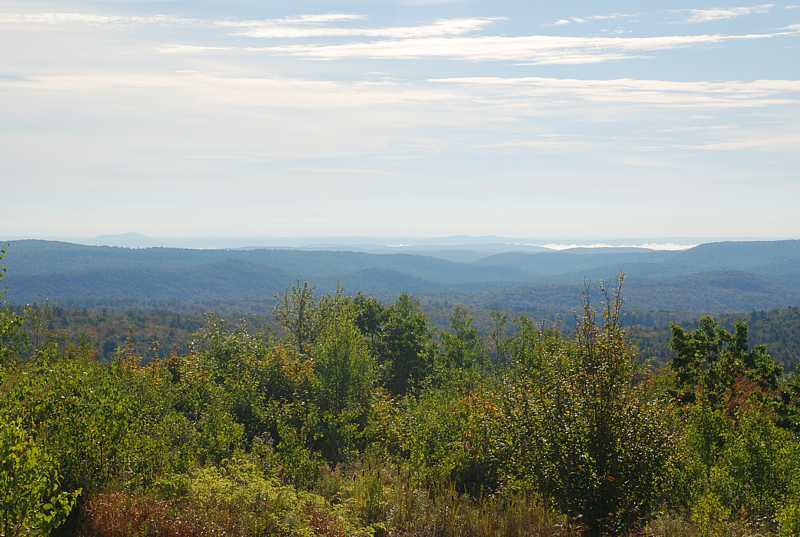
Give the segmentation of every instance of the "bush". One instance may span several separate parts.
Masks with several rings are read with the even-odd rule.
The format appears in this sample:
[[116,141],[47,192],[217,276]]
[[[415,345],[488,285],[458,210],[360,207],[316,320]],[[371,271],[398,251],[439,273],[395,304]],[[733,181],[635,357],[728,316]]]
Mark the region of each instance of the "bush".
[[430,388],[417,397],[409,397],[404,400],[403,411],[398,418],[399,445],[402,457],[414,470],[417,482],[427,487],[436,488],[445,483],[453,483],[459,492],[468,493],[476,498],[493,492],[499,484],[499,463],[493,451],[499,429],[497,407],[491,399],[492,393],[488,385],[466,386],[449,383],[448,385]]
[[780,517],[790,517],[791,511],[784,508],[795,496],[796,484],[800,482],[800,441],[791,433],[775,425],[768,411],[758,405],[751,405],[740,409],[735,418],[729,418],[720,410],[715,410],[706,404],[699,404],[689,409],[685,433],[677,451],[679,466],[675,481],[679,485],[674,492],[682,497],[682,504],[690,507],[695,514],[707,522],[705,526],[698,521],[705,534],[713,535],[710,513],[720,516],[726,512],[725,521],[732,513],[743,517],[752,526],[766,530],[773,529],[780,523]]
[[668,464],[673,452],[674,441],[669,404],[649,387],[625,342],[620,325],[621,299],[618,294],[615,301],[609,300],[602,327],[596,322],[594,311],[587,305],[574,342],[543,346],[545,355],[533,362],[535,367],[515,370],[504,391],[505,433],[501,441],[509,448],[509,479],[531,484],[553,500],[559,509],[575,517],[586,526],[588,535],[619,535],[644,524],[663,500],[667,488]]
[[221,465],[198,469],[182,483],[167,483],[160,490],[170,492],[165,499],[156,493],[133,493],[113,492],[96,495],[88,501],[85,511],[85,537],[116,537],[143,536],[172,537],[206,536],[257,537],[300,537],[357,535],[354,528],[332,510],[324,499],[282,484],[273,477],[265,476],[256,463],[245,458],[236,458]]
[[692,510],[691,520],[697,525],[700,537],[724,537],[728,520],[731,514],[730,509],[727,508],[714,493],[709,491],[702,495],[695,504]]
[[66,492],[61,490],[61,479],[56,461],[36,444],[23,427],[21,420],[10,420],[0,414],[0,535],[7,537],[34,535],[45,535],[62,524],[73,509],[80,491]]
[[782,537],[794,537],[800,534],[800,501],[794,499],[787,502],[778,512],[776,517],[778,522],[779,534]]
[[365,435],[374,391],[376,387],[378,368],[374,357],[370,355],[368,345],[355,323],[355,311],[348,304],[336,304],[329,312],[322,324],[319,335],[310,349],[310,356],[313,361],[316,378],[314,389],[315,402],[320,411],[320,428],[315,445],[326,459],[334,463],[350,460],[365,450]]

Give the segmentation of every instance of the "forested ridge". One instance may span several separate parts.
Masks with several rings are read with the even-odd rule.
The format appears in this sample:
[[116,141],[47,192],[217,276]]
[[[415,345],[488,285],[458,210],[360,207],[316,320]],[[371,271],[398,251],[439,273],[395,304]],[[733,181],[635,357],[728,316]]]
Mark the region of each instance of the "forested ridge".
[[[624,328],[622,279],[619,287],[587,294],[576,325],[570,331],[493,311],[481,332],[467,307],[453,307],[447,328],[437,328],[418,301],[407,294],[386,302],[365,295],[317,294],[309,284],[297,284],[276,297],[270,331],[257,324],[163,314],[174,333],[193,333],[184,347],[165,353],[128,344],[117,346],[108,361],[93,341],[59,332],[41,309],[1,309],[0,323],[0,533],[5,537],[26,535],[135,536],[357,536],[782,535],[800,535],[800,378],[786,372],[765,347],[752,344],[747,323],[709,317],[670,328],[668,361],[656,366],[638,356]],[[754,327],[765,319],[752,314]]]
[[570,315],[580,307],[584,281],[613,280],[620,271],[627,275],[626,299],[631,311],[664,311],[702,315],[795,307],[800,301],[800,241],[778,241],[711,243],[676,252],[616,248],[495,254],[482,257],[475,251],[471,261],[453,261],[447,251],[433,255],[275,249],[229,250],[197,250],[170,248],[137,249],[90,246],[48,241],[12,241],[9,247],[8,300],[16,304],[45,303],[83,307],[145,308],[178,311],[236,310],[263,316],[272,310],[274,296],[298,281],[310,281],[322,292],[335,292],[339,287],[350,293],[362,292],[391,302],[403,293],[412,293],[425,304],[468,304],[476,309],[506,310],[539,318]]

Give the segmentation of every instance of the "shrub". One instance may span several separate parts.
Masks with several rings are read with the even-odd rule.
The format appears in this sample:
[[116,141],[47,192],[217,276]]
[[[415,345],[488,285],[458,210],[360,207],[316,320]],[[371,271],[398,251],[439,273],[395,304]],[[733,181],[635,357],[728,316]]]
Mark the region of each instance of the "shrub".
[[[747,520],[752,526],[768,530],[775,528],[781,515],[789,517],[784,507],[795,495],[796,484],[800,482],[800,441],[791,433],[775,425],[768,411],[759,405],[741,407],[735,418],[728,418],[723,411],[713,409],[707,404],[698,404],[689,409],[685,433],[677,451],[679,466],[675,481],[678,485],[675,492],[683,496],[681,503],[690,507],[697,513],[705,513],[703,520],[708,519],[708,512],[735,514]],[[717,504],[725,509],[710,509]]]
[[110,492],[97,495],[90,499],[85,508],[85,532],[87,537],[121,537],[142,536],[169,537],[213,537],[220,536],[243,537],[300,537],[357,535],[354,529],[332,510],[324,499],[280,483],[273,477],[265,476],[255,463],[245,458],[235,458],[221,465],[198,469],[182,483],[180,479],[160,489],[169,495],[163,499],[157,492],[141,493]]
[[326,459],[334,463],[347,461],[365,450],[365,432],[369,418],[373,393],[376,386],[378,369],[374,357],[370,355],[368,345],[355,323],[355,312],[348,304],[334,304],[328,311],[317,338],[310,349],[316,376],[314,391],[315,402],[320,410],[320,424],[315,445]]
[[692,510],[691,519],[697,525],[700,537],[724,537],[728,520],[730,516],[730,511],[713,492],[708,491],[699,498]]
[[459,492],[468,493],[475,497],[492,493],[499,484],[499,462],[493,451],[498,430],[500,417],[491,398],[492,393],[488,384],[465,386],[453,382],[443,386],[430,388],[419,396],[406,398],[403,412],[398,419],[399,446],[403,456],[414,471],[417,482],[431,488],[439,487],[444,483],[453,483]]
[[782,537],[792,537],[800,535],[800,501],[794,499],[787,502],[778,512],[776,517],[778,522],[779,534]]
[[0,415],[0,535],[7,537],[34,535],[46,535],[64,522],[74,506],[81,491],[67,492],[61,490],[61,479],[56,461],[36,444],[23,427],[21,420],[8,420],[6,416]]
[[531,484],[553,500],[560,510],[575,517],[586,526],[588,535],[618,535],[642,525],[649,519],[664,497],[668,466],[674,443],[668,402],[652,391],[636,366],[633,354],[626,344],[619,324],[622,302],[618,293],[616,299],[608,301],[603,326],[596,322],[594,312],[587,303],[574,343],[544,346],[545,355],[540,359],[531,361],[539,367],[514,371],[504,392],[505,434],[501,441],[509,447],[509,479]]

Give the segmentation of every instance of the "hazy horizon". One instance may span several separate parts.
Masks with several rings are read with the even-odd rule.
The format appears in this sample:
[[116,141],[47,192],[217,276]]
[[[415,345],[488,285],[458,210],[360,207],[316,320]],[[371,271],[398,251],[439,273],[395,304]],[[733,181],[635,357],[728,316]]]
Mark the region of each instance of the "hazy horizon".
[[630,248],[669,251],[685,250],[704,244],[721,242],[795,240],[795,237],[640,237],[523,237],[488,235],[382,236],[378,235],[346,236],[323,235],[293,236],[279,236],[257,235],[252,236],[192,235],[181,236],[147,235],[136,232],[117,234],[103,234],[92,236],[13,235],[0,236],[0,244],[10,241],[29,240],[55,241],[97,246],[113,246],[137,248],[164,247],[198,249],[284,248],[301,249],[348,249],[368,251],[375,253],[408,252],[423,253],[427,250],[453,250],[458,249],[479,251],[487,248],[499,251],[519,251],[541,249],[552,251],[587,248]]

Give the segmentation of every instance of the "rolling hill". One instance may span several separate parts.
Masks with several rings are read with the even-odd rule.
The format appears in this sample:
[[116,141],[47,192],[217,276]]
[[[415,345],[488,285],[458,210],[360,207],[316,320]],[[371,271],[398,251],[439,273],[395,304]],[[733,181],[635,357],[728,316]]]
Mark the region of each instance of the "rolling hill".
[[213,301],[267,301],[299,279],[313,282],[322,292],[342,287],[348,292],[364,292],[386,299],[406,291],[428,300],[446,300],[542,314],[570,311],[578,305],[586,281],[611,280],[621,271],[627,274],[626,298],[630,307],[639,310],[660,310],[694,312],[750,311],[800,305],[800,241],[712,243],[677,252],[624,248],[585,249],[533,252],[506,252],[465,262],[426,255],[317,250],[277,249],[198,250],[171,248],[131,248],[81,245],[61,242],[27,240],[8,242],[7,277],[8,299],[14,303],[43,302],[79,304],[106,303],[146,304],[170,301],[190,305]]

